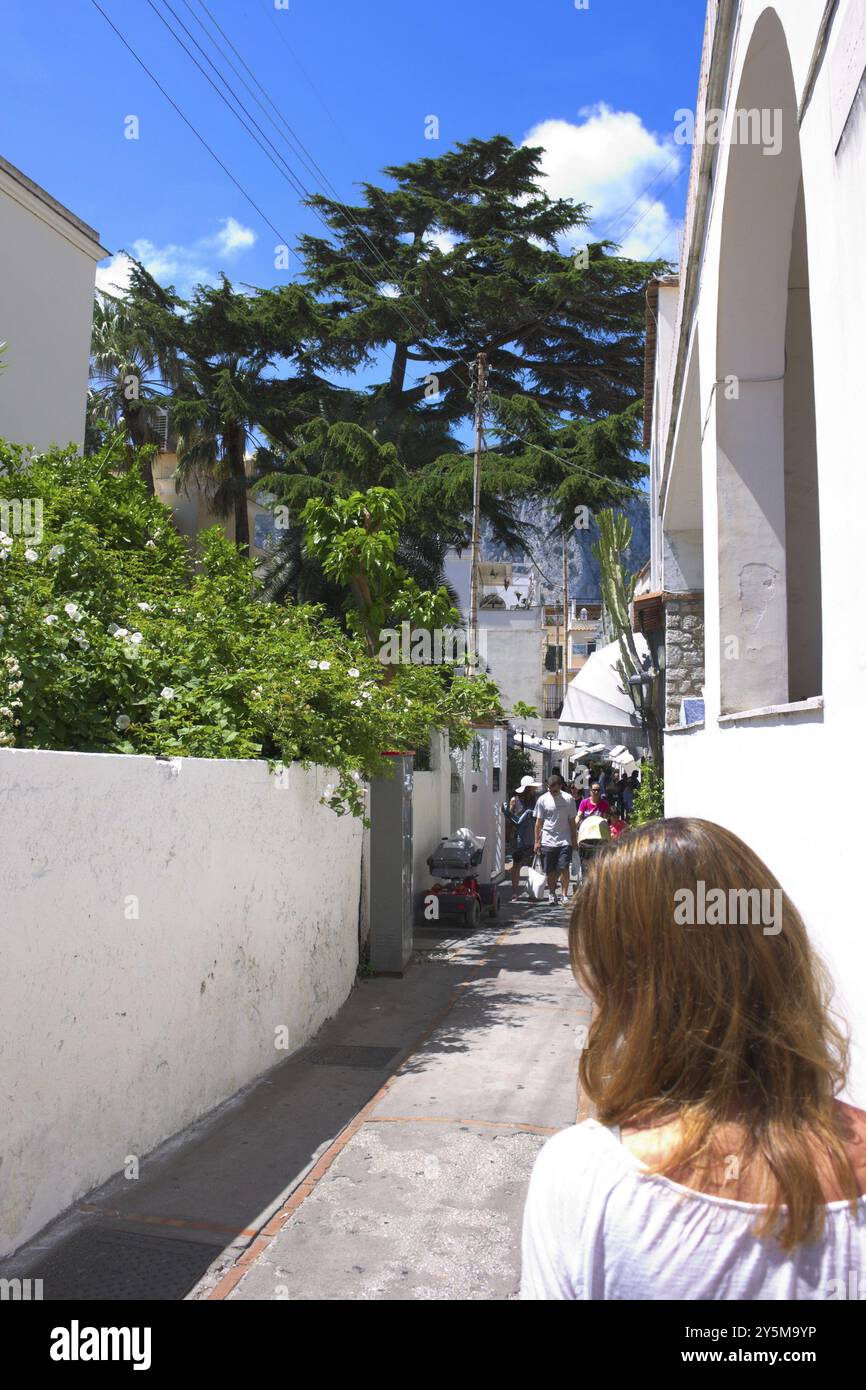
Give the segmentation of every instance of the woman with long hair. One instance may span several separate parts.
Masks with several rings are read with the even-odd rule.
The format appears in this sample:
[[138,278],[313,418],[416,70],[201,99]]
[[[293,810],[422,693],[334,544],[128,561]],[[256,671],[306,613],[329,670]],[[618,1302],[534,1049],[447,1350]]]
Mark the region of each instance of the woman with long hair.
[[594,1002],[593,1019],[580,1062],[581,1085],[597,1116],[558,1134],[542,1149],[533,1172],[524,1220],[522,1298],[535,1299],[844,1299],[855,1281],[863,1297],[866,1285],[866,1114],[837,1099],[847,1079],[847,1039],[830,1013],[830,985],[796,909],[766,865],[733,832],[701,819],[669,819],[633,830],[612,850],[602,850],[575,899],[570,926],[570,956],[576,979]]

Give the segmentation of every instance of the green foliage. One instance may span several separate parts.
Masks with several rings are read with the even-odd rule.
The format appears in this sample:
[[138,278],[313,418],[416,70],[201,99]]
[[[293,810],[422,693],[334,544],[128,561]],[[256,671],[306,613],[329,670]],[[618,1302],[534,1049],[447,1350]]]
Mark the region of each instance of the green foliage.
[[261,602],[254,567],[217,528],[201,535],[201,565],[192,571],[186,546],[158,501],[149,496],[137,471],[119,471],[124,445],[118,436],[95,454],[81,457],[71,448],[33,456],[0,440],[0,499],[28,499],[42,503],[40,536],[0,536],[0,745],[165,756],[252,758],[320,764],[337,769],[338,781],[325,797],[336,811],[362,811],[362,779],[391,770],[383,751],[426,741],[432,724],[446,729],[457,746],[469,739],[472,720],[500,710],[493,682],[458,678],[450,668],[402,667],[388,684],[382,665],[319,607]]
[[[658,676],[647,669],[638,651],[631,623],[630,604],[634,589],[635,576],[625,576],[621,558],[632,541],[633,527],[625,515],[606,509],[597,516],[599,538],[592,548],[599,562],[605,625],[609,625],[614,639],[619,643],[620,655],[616,668],[625,690],[631,698],[648,738],[654,759],[661,767],[662,757],[662,743],[656,707]],[[631,677],[652,676],[639,687],[631,684]]]
[[365,493],[354,492],[347,498],[310,498],[300,516],[305,528],[305,552],[319,560],[325,577],[348,589],[353,605],[354,628],[363,637],[370,655],[376,654],[381,646],[383,630],[405,621],[429,631],[459,622],[459,615],[443,587],[434,593],[421,591],[417,584],[397,562],[400,528],[406,517],[405,508],[396,491],[382,487],[370,487]]
[[523,701],[516,701],[513,707],[509,712],[510,716],[516,719],[525,719],[538,718],[538,711],[536,707]]
[[653,764],[644,760],[641,764],[641,781],[633,801],[633,809],[630,823],[640,825],[663,818],[664,814],[664,786],[663,779]]

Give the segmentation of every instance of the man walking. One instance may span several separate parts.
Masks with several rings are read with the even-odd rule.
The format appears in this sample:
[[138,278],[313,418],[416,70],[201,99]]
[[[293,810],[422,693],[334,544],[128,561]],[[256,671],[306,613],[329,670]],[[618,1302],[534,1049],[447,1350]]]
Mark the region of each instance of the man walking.
[[577,846],[576,829],[576,807],[574,799],[563,791],[562,778],[558,772],[553,772],[548,779],[548,791],[538,799],[535,809],[535,853],[541,855],[543,867],[547,877],[549,895],[553,902],[557,903],[556,884],[558,875],[561,888],[561,902],[567,901],[572,855]]

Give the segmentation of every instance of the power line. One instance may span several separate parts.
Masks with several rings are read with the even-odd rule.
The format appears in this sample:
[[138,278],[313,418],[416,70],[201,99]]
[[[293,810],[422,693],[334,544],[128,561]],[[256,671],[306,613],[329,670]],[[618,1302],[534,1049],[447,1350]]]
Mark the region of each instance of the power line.
[[[183,41],[151,0],[146,1],[178,44],[187,54],[223,102],[282,176],[289,182],[295,192],[307,201],[310,197],[309,192],[300,181],[286,161],[240,100],[232,94],[233,99],[253,124],[262,134],[288,172],[283,171],[246,124],[243,119],[208,75]],[[167,0],[163,1],[229,91],[231,90],[225,79],[205,53]],[[423,342],[418,327],[407,319],[401,307],[397,307],[397,312],[412,334],[412,342]],[[378,290],[378,282],[371,276],[366,275],[366,267],[361,267],[372,289]],[[327,223],[315,207],[314,212],[327,230],[331,230]],[[390,275],[391,268],[386,261],[381,262]],[[416,303],[416,307],[423,313],[421,306]],[[433,324],[433,320],[426,316],[429,323]]]
[[[283,244],[288,245],[288,241],[239,182],[166,90],[143,60],[102,8],[97,0],[90,0],[137,62],[147,74],[173,108],[219,166],[263,220],[271,229]],[[190,58],[248,134],[252,133],[236,110],[232,107],[165,18],[156,8],[151,0],[146,0],[150,7]],[[537,443],[528,441],[509,425],[508,433],[528,448],[536,449],[546,454],[564,466],[604,482],[610,479],[583,466],[575,464]],[[398,313],[412,333],[414,342],[423,343],[417,325],[411,323],[404,315],[400,307]],[[194,39],[175,11],[168,4],[168,7],[214,70],[218,72],[215,66]],[[299,189],[306,198],[310,196],[295,175],[290,173],[295,192]],[[467,385],[471,386],[471,369],[467,361],[460,356],[457,363],[467,369]],[[425,310],[413,300],[415,305],[433,328],[437,329],[435,323]],[[386,262],[381,262],[393,280],[393,268]],[[268,157],[282,175],[286,176],[269,154]],[[384,350],[384,355],[393,362],[395,357]],[[373,288],[379,288],[375,281],[367,280]],[[258,147],[263,148],[254,135],[253,137]],[[331,230],[321,217],[320,218],[327,230]],[[287,169],[291,167],[279,156]],[[238,102],[242,110],[246,111],[242,103]],[[395,282],[404,288],[399,279]],[[218,73],[225,86],[225,79]],[[431,362],[436,361],[435,357],[431,356]],[[257,125],[254,118],[250,116],[253,123]],[[367,267],[361,267],[365,272]]]
[[176,112],[250,205],[283,243],[288,244],[285,238],[237,179],[162,85],[154,74],[113,22],[97,0],[90,1],[103,17],[136,61]]

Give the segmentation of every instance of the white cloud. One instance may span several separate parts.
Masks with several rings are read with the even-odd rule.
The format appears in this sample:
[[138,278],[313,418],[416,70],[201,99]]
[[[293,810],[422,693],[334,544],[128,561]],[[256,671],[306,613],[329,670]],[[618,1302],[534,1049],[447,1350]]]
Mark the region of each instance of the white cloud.
[[[662,201],[666,189],[683,169],[687,151],[675,144],[672,135],[662,138],[646,128],[636,112],[615,111],[604,104],[582,110],[577,123],[560,120],[543,121],[528,131],[523,144],[545,147],[541,163],[548,194],[590,204],[591,236],[621,243],[623,255],[638,258],[660,255],[676,259],[676,236],[679,224]],[[576,234],[569,239],[569,245],[582,245],[586,238]]]
[[[181,295],[188,295],[195,284],[214,284],[225,262],[253,247],[258,235],[232,217],[227,217],[216,232],[202,237],[188,245],[170,243],[160,246],[145,238],[139,238],[132,243],[131,250],[135,257],[158,282],[165,285],[173,284]],[[131,268],[130,258],[121,252],[112,257],[109,263],[96,268],[96,289],[122,295],[128,288]]]
[[228,217],[219,232],[211,240],[221,254],[229,256],[238,251],[251,248],[257,239],[256,233],[252,229],[245,227],[232,217]]

